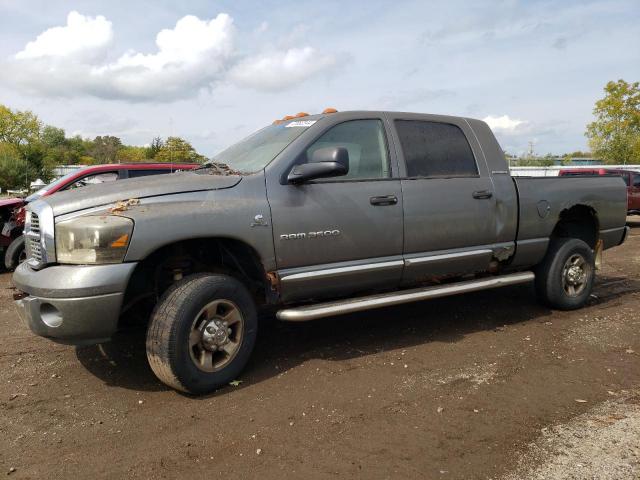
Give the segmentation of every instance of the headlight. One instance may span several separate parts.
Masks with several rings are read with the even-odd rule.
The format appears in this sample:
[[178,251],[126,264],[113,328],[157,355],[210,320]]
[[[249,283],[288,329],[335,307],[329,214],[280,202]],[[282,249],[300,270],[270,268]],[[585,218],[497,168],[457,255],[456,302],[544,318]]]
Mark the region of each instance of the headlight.
[[76,264],[99,264],[120,263],[124,259],[133,229],[133,220],[124,217],[109,215],[103,216],[85,216],[57,223],[55,227],[56,258],[59,263]]

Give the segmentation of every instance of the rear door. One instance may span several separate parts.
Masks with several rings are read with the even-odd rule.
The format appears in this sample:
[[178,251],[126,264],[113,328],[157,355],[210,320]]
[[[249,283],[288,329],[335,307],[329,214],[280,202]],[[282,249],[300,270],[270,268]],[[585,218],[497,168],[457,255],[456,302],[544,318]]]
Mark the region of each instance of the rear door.
[[305,146],[296,164],[306,162],[313,151],[319,148],[344,147],[349,151],[349,172],[346,176],[315,180],[299,185],[268,179],[267,193],[272,215],[274,242],[282,298],[286,301],[342,295],[378,288],[391,289],[399,285],[403,265],[402,256],[403,237],[402,198],[400,183],[397,177],[397,161],[390,149],[384,120],[379,115],[360,114],[354,117],[328,123],[325,129]]
[[487,270],[494,253],[492,249],[496,241],[495,192],[486,164],[480,156],[482,152],[474,152],[468,139],[474,133],[464,119],[430,117],[402,114],[390,114],[394,129],[394,139],[399,148],[401,183],[404,205],[404,250],[405,266],[402,283],[408,284],[426,281],[438,276]]

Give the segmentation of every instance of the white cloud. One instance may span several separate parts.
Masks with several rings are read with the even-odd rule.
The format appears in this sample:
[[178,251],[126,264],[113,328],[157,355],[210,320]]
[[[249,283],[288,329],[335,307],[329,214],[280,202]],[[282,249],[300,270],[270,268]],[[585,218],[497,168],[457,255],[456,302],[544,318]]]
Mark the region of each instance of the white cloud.
[[142,100],[159,100],[193,96],[202,88],[208,87],[221,79],[226,68],[233,55],[233,39],[235,32],[232,18],[226,14],[220,14],[209,22],[190,15],[179,20],[173,29],[165,29],[159,32],[156,37],[157,53],[149,54],[129,51],[112,63],[92,68],[89,73],[103,89],[107,96],[122,96]]
[[230,73],[231,80],[239,85],[261,90],[279,90],[289,87],[325,70],[335,65],[336,61],[335,56],[323,54],[309,46],[301,48],[292,48],[282,52],[275,52],[248,58],[234,67]]
[[156,37],[157,52],[144,53],[131,50],[110,61],[104,58],[105,49],[112,41],[111,23],[101,16],[91,18],[72,11],[68,16],[67,26],[51,28],[41,34],[3,66],[7,72],[4,80],[29,93],[69,97],[81,94],[103,98],[161,102],[196,96],[203,89],[213,88],[219,82],[228,80],[241,86],[270,91],[289,87],[333,65],[334,57],[320,53],[310,46],[256,55],[243,59],[237,54],[234,41],[236,33],[232,18],[223,12],[210,20],[202,20],[195,16],[188,15],[178,20],[174,28],[161,30]]
[[265,33],[269,28],[269,23],[266,21],[264,21],[260,23],[260,24],[254,31],[254,33],[259,34]]
[[514,132],[521,127],[525,126],[527,122],[520,120],[511,118],[507,115],[495,116],[490,115],[482,119],[489,125],[492,130],[497,131],[504,133],[509,133]]
[[38,35],[36,39],[28,43],[23,50],[16,54],[15,58],[20,60],[47,57],[60,57],[92,55],[102,50],[109,45],[113,37],[112,24],[104,16],[91,17],[82,15],[76,11],[72,11],[68,14],[66,26],[56,27],[51,28]]

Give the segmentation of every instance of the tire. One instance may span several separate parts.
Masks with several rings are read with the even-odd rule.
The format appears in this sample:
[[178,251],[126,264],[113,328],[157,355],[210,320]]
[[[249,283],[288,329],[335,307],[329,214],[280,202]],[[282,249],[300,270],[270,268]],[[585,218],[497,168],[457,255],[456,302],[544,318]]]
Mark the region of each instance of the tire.
[[[204,394],[226,385],[237,378],[249,359],[255,344],[258,323],[255,304],[249,292],[241,282],[230,276],[218,274],[195,274],[184,278],[168,289],[154,308],[147,331],[146,346],[147,356],[151,369],[162,382],[175,389],[189,394]],[[221,323],[228,320],[228,325]]]
[[7,270],[15,270],[19,264],[26,260],[25,241],[24,237],[25,236],[21,235],[14,239],[7,249],[5,253],[4,263]]
[[[536,277],[535,281],[537,294],[540,300],[549,307],[561,310],[573,310],[583,307],[591,293],[595,276],[595,269],[594,254],[591,248],[584,241],[573,238],[559,238],[552,241],[543,262],[535,269]],[[572,266],[580,265],[578,269],[572,271]]]

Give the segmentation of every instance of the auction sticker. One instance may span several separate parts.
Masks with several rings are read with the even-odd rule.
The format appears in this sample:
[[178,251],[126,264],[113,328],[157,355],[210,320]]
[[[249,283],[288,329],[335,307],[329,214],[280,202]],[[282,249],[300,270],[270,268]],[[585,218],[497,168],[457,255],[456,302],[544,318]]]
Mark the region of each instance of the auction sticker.
[[315,123],[316,123],[316,120],[306,120],[304,121],[294,121],[289,123],[284,126],[288,128],[293,127],[309,127]]

